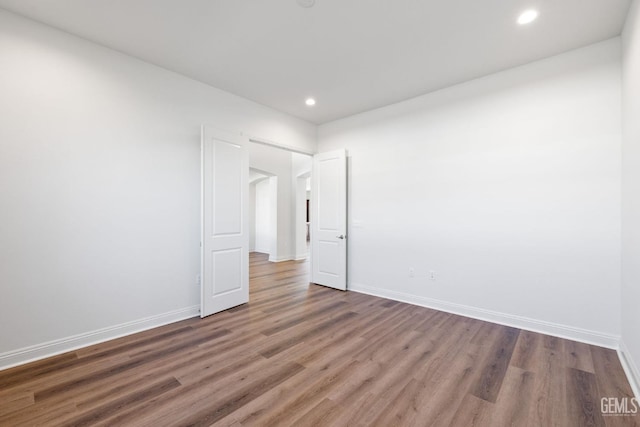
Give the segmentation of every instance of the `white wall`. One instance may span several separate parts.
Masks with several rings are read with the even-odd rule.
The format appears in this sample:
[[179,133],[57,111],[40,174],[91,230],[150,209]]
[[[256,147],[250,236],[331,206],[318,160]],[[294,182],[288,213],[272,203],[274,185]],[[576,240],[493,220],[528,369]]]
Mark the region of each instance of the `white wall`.
[[[269,202],[276,205],[272,207],[270,217],[262,216],[267,214],[265,210],[257,213],[256,220],[257,228],[262,227],[261,243],[256,245],[255,250],[264,253],[270,253],[270,261],[283,261],[306,256],[306,240],[304,245],[299,245],[300,227],[307,229],[304,223],[299,227],[300,214],[298,203],[299,198],[297,186],[297,176],[306,173],[310,173],[311,165],[311,156],[305,155],[258,143],[250,143],[250,166],[252,170],[272,175],[274,179],[269,187],[271,192]],[[269,246],[265,242],[267,238],[265,232],[267,224],[265,221],[273,221],[268,232],[272,242]],[[258,197],[267,198],[266,194]]]
[[273,187],[277,188],[277,181],[272,186],[271,180],[277,180],[276,176],[257,182],[255,185],[255,239],[255,251],[262,253],[271,254],[274,248],[273,244],[277,242],[276,233],[272,230],[277,221],[277,216],[273,219],[271,192]]
[[291,153],[292,169],[292,176],[295,177],[311,173],[312,161],[312,156],[296,153]]
[[[349,288],[406,300],[552,333],[614,346],[620,331],[620,199],[621,150],[620,39],[611,40],[319,127],[318,152],[347,147],[349,155]],[[415,268],[415,277],[409,277],[409,268]],[[435,271],[436,280],[430,280],[430,271]]]
[[[114,335],[194,314],[194,306],[199,305],[199,288],[196,282],[200,260],[200,127],[204,122],[314,152],[316,126],[45,26],[0,10],[0,326],[0,367]],[[41,347],[40,344],[77,335],[76,339]],[[23,353],[14,353],[33,344],[37,347]],[[101,329],[90,338],[83,334]]]
[[249,251],[251,252],[255,251],[256,235],[256,186],[257,182],[255,181],[249,183]]
[[636,0],[630,10],[623,34],[623,77],[622,82],[623,104],[623,123],[622,204],[622,334],[623,348],[635,380],[636,394],[640,396],[640,3]]
[[269,177],[256,171],[250,168],[249,175],[249,251],[251,252],[255,251],[256,239],[256,184],[260,181]]
[[271,261],[282,261],[292,259],[293,245],[293,218],[291,212],[291,205],[293,198],[293,192],[291,183],[292,165],[290,151],[252,142],[249,151],[250,158],[249,162],[251,168],[274,176],[277,180],[271,180],[271,201],[277,204],[272,209],[273,214],[271,218],[277,218],[271,229],[271,234],[274,241],[269,252]]
[[312,161],[312,157],[296,153],[292,153],[292,187],[294,191],[292,218],[295,218],[295,231],[294,235],[295,240],[294,244],[295,248],[295,259],[299,260],[307,258],[308,254],[308,247],[306,238],[307,234],[306,216],[307,186],[307,181],[311,173]]

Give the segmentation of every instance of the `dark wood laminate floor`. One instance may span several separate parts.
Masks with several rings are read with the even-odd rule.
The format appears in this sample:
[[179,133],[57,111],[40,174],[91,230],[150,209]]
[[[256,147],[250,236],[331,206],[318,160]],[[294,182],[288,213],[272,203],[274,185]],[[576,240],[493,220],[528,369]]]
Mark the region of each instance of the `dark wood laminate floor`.
[[600,411],[600,397],[632,397],[631,390],[614,351],[351,292],[346,293],[308,284],[308,263],[301,262],[269,263],[264,255],[251,256],[251,303],[204,319],[192,319],[0,372],[0,426],[36,425],[253,426],[401,426],[625,426],[640,425],[640,417],[604,417]]

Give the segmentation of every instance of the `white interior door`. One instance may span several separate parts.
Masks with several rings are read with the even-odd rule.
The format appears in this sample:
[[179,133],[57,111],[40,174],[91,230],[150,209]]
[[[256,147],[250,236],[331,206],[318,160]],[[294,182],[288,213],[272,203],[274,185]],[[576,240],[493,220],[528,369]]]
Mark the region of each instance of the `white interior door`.
[[231,133],[210,127],[203,127],[202,134],[202,227],[201,318],[230,308],[248,302],[249,292],[248,250],[249,246],[248,202],[248,140],[240,134]]
[[311,201],[312,206],[311,219],[312,282],[342,290],[346,290],[347,280],[347,237],[346,233],[347,217],[347,174],[346,153],[345,149],[314,155],[311,184],[312,188]]

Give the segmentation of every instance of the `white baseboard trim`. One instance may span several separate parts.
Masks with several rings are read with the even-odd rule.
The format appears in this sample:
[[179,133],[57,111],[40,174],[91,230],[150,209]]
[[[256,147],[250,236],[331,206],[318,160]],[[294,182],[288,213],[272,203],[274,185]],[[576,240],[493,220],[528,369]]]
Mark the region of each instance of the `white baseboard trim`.
[[348,290],[385,298],[472,318],[544,334],[612,349],[618,349],[620,337],[616,336],[574,327],[488,310],[405,293],[367,286],[355,283],[349,283]]
[[270,256],[268,260],[269,260],[269,262],[279,263],[280,262],[289,261],[293,260],[293,258],[292,256],[288,256],[274,257]]
[[621,339],[618,351],[618,355],[623,368],[631,386],[633,392],[636,398],[640,400],[640,371],[635,363],[628,350],[624,342]]
[[200,306],[193,306],[153,316],[97,330],[47,342],[0,354],[0,370],[9,368],[53,356],[135,333],[198,316],[200,312]]
[[296,261],[301,260],[307,259],[309,257],[309,253],[308,252],[306,253],[296,255],[295,259]]

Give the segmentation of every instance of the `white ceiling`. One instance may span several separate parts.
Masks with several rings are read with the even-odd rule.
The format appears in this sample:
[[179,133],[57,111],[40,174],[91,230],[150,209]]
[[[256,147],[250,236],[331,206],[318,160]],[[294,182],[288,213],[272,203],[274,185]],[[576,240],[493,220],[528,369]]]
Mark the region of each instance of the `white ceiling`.
[[[403,100],[441,88],[619,35],[629,6],[629,0],[317,0],[314,8],[302,8],[291,0],[1,0],[2,7],[241,96],[316,123],[322,123]],[[533,7],[540,11],[539,20],[522,28],[515,22],[520,11]],[[317,105],[311,109],[303,104],[307,96],[317,97]]]

